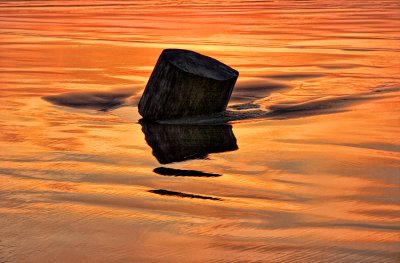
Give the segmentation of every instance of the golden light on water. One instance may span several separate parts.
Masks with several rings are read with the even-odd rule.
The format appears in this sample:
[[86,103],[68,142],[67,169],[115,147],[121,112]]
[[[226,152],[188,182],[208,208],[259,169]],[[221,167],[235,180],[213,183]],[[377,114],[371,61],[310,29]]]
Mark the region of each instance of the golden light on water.
[[[396,262],[399,257],[400,194],[399,190],[400,60],[400,5],[398,1],[188,1],[1,1],[0,10],[0,262],[357,262]],[[228,109],[240,116],[229,123],[230,127],[220,124],[209,127],[215,141],[194,127],[151,127],[158,132],[152,135],[140,123],[136,105],[160,53],[165,48],[189,49],[214,57],[238,70],[240,75]],[[115,94],[129,94],[122,106],[105,110],[96,103]],[[186,177],[167,174],[177,170],[186,172]],[[54,103],[48,97],[65,93]],[[156,134],[180,134],[175,137],[161,137]],[[188,152],[194,157],[179,155]],[[95,97],[96,92],[106,97]]]

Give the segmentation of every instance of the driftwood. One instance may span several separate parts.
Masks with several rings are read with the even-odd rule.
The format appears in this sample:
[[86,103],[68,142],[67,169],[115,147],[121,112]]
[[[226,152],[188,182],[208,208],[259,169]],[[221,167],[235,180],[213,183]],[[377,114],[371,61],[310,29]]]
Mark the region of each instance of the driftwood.
[[169,119],[200,115],[206,115],[220,112],[225,110],[239,74],[237,71],[222,63],[214,59],[189,50],[173,49],[166,49],[161,54],[152,73],[139,103],[139,113],[146,119],[154,120]]

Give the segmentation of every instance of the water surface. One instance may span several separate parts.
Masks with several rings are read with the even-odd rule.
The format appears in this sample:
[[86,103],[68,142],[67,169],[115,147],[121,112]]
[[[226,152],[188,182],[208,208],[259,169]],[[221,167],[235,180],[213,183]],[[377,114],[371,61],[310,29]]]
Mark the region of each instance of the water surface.
[[[0,262],[395,262],[399,260],[400,242],[400,143],[398,138],[400,121],[400,3],[396,1],[312,1],[207,1],[0,1]],[[191,125],[181,123],[153,124],[140,123],[136,103],[163,48],[184,48],[217,58],[241,73],[227,113],[210,121],[194,120]]]

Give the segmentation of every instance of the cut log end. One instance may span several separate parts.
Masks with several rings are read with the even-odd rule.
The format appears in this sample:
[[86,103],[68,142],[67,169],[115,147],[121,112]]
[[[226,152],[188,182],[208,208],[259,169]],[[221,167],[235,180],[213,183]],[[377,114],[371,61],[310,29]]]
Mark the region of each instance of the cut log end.
[[168,61],[181,70],[185,72],[193,74],[201,77],[224,81],[233,78],[238,78],[239,72],[213,58],[188,50],[176,49],[167,49],[162,52],[161,56],[165,57]]
[[146,119],[156,120],[177,118],[200,115],[206,115],[216,113],[225,110],[239,74],[237,71],[222,63],[215,59],[192,51],[179,49],[166,49],[161,54],[154,69],[139,103],[139,113]]

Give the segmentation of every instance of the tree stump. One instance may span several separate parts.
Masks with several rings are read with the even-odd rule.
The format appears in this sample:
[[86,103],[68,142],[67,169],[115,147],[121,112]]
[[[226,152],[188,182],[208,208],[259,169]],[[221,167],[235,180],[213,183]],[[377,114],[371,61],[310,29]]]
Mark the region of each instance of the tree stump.
[[239,74],[236,70],[212,58],[192,51],[179,49],[165,49],[161,54],[152,73],[139,103],[139,112],[145,119],[154,120],[170,119],[200,115],[206,115],[220,112],[225,110],[229,101],[231,94]]

